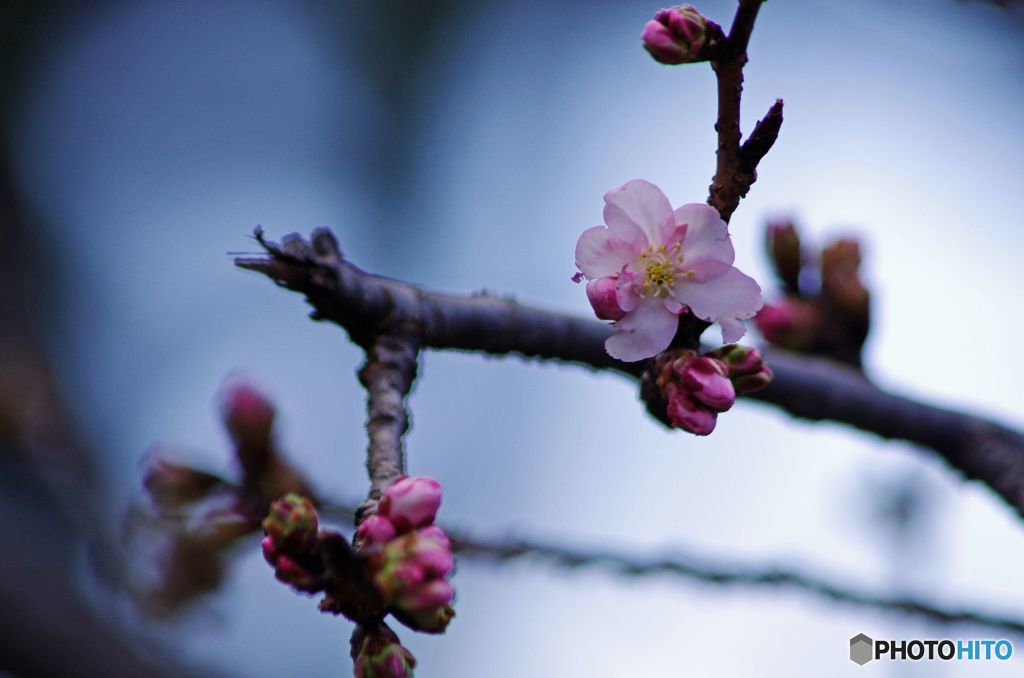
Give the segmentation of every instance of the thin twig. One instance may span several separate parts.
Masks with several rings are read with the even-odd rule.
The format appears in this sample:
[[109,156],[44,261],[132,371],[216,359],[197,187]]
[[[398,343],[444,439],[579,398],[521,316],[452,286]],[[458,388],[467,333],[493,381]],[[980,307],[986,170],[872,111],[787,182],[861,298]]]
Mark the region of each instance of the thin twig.
[[357,522],[374,511],[377,503],[389,485],[405,471],[403,437],[410,425],[405,401],[416,375],[419,349],[415,338],[409,334],[377,336],[369,345],[365,364],[359,372],[359,377],[368,394],[368,417],[366,425],[369,439],[366,464],[371,483],[371,488],[367,499],[357,512]]
[[[1024,620],[1001,614],[986,613],[964,607],[958,608],[942,607],[917,599],[870,594],[791,568],[712,559],[678,551],[659,557],[641,556],[606,550],[591,550],[511,537],[497,538],[478,537],[444,527],[459,557],[502,564],[518,559],[542,561],[558,567],[574,570],[584,567],[607,570],[617,575],[636,578],[663,575],[679,580],[721,586],[747,586],[753,588],[780,588],[839,603],[886,612],[903,613],[941,624],[970,624],[1024,636]],[[351,518],[352,509],[340,502],[321,504],[322,514],[346,522]]]
[[[338,323],[357,341],[399,328],[423,347],[475,351],[498,355],[514,354],[587,366],[596,370],[609,370],[638,379],[644,363],[623,363],[610,358],[603,346],[612,329],[601,322],[526,306],[506,298],[433,293],[403,282],[367,274],[343,259],[333,235],[324,229],[317,229],[310,245],[292,235],[289,250],[266,241],[267,256],[235,259],[238,266],[264,274],[286,288],[303,293],[314,308],[313,317]],[[986,483],[1020,514],[1024,515],[1024,435],[989,420],[923,403],[882,390],[857,371],[827,360],[773,352],[767,358],[776,375],[772,386],[751,398],[780,407],[798,418],[842,422],[885,438],[904,440],[928,447],[966,477]]]
[[889,612],[899,612],[943,624],[966,623],[1024,636],[1024,621],[1005,615],[984,613],[963,608],[957,609],[940,607],[924,601],[901,597],[892,597],[861,592],[794,569],[712,561],[690,555],[676,553],[669,557],[642,558],[607,550],[588,550],[517,539],[487,540],[449,532],[455,549],[462,557],[474,557],[500,563],[521,558],[541,560],[559,567],[574,569],[582,567],[604,568],[620,575],[635,577],[662,575],[718,586],[776,587],[805,593],[839,603]]

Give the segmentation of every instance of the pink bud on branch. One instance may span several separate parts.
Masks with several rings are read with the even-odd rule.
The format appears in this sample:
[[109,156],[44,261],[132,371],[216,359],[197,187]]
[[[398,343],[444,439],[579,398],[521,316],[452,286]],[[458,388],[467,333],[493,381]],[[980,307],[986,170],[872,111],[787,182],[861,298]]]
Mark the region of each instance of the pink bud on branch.
[[399,621],[417,630],[432,633],[442,633],[454,615],[451,605],[455,592],[447,580],[453,570],[454,564],[450,540],[441,528],[433,524],[441,501],[442,488],[436,480],[426,477],[401,477],[386,490],[378,505],[378,514],[366,517],[357,530],[357,541],[360,551],[367,555],[375,586],[383,598],[388,609]]
[[381,623],[368,631],[362,627],[357,628],[352,640],[352,654],[354,661],[354,678],[411,678],[416,661],[412,654],[400,643],[396,634],[386,624]]
[[401,477],[387,489],[379,504],[378,511],[384,516],[401,532],[432,524],[441,502],[442,492],[440,484],[431,477]]
[[275,411],[269,400],[253,387],[244,383],[237,383],[228,387],[224,395],[223,414],[224,423],[235,445],[236,456],[247,480],[254,481],[263,474],[269,461],[273,455],[271,433],[275,416]]
[[656,61],[668,65],[674,65],[708,60],[711,56],[711,51],[724,37],[719,26],[705,17],[692,5],[684,4],[676,7],[661,10],[644,26],[641,37],[644,47]]
[[723,362],[728,370],[728,374],[737,395],[747,395],[761,391],[770,384],[774,376],[772,370],[764,362],[759,352],[755,348],[734,344],[730,344],[706,354]]
[[697,355],[695,351],[684,349],[673,349],[658,356],[655,361],[656,383],[666,404],[666,414],[670,425],[689,431],[697,435],[708,435],[714,430],[718,414],[731,408],[735,400],[734,388],[728,377],[728,369],[724,363],[713,357]]

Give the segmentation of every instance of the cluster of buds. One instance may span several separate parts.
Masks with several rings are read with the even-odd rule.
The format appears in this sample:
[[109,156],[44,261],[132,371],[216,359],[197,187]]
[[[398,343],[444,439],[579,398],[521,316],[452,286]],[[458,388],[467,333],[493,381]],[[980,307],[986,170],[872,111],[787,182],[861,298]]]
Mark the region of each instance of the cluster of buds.
[[401,477],[386,491],[378,504],[378,513],[368,516],[359,526],[356,537],[359,549],[368,556],[375,586],[386,602],[387,608],[399,621],[413,629],[430,633],[442,633],[454,615],[452,607],[454,591],[448,580],[454,565],[450,540],[441,528],[433,524],[441,501],[441,486],[435,479],[424,477]]
[[[824,355],[856,366],[860,365],[862,347],[870,327],[870,295],[859,275],[861,259],[859,242],[851,239],[840,239],[824,248],[816,255],[805,250],[795,226],[787,221],[769,225],[766,232],[766,248],[777,277],[785,293],[781,299],[765,305],[756,318],[757,327],[768,342],[793,351]],[[815,259],[820,263],[817,267],[807,265]]]
[[174,460],[175,454],[162,448],[150,453],[143,469],[143,485],[151,506],[134,514],[155,513],[155,520],[138,521],[134,526],[142,528],[131,532],[135,547],[154,550],[157,580],[139,585],[140,602],[149,611],[160,614],[169,613],[220,585],[232,547],[241,539],[257,532],[272,500],[291,491],[309,494],[308,483],[279,453],[273,437],[275,410],[269,400],[253,387],[236,380],[225,388],[222,400],[222,420],[233,443],[238,472],[234,478],[211,473]]
[[705,17],[692,5],[684,4],[676,7],[660,10],[653,19],[645,24],[641,36],[644,47],[656,61],[668,65],[676,65],[710,60],[715,48],[725,39],[720,26]]
[[737,395],[746,395],[763,389],[771,382],[772,373],[756,349],[734,344],[730,344],[714,351],[701,355],[690,349],[673,349],[664,352],[656,358],[653,367],[657,389],[665,404],[665,414],[670,425],[703,436],[708,435],[715,429],[718,414],[731,409]]
[[385,623],[380,623],[375,627],[369,629],[359,626],[352,638],[352,655],[354,662],[354,674],[356,678],[411,678],[416,661],[412,654],[402,645],[394,632]]
[[293,492],[273,502],[267,515],[262,524],[265,535],[261,545],[265,559],[274,569],[276,578],[299,591],[314,593],[324,589],[322,560],[318,552],[318,518],[312,502],[307,498]]

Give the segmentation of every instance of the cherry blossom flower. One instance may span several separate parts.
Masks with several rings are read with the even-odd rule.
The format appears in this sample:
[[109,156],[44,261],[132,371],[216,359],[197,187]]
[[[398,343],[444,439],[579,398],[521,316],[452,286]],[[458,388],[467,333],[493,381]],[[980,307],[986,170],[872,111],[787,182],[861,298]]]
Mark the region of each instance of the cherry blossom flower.
[[678,315],[689,311],[702,320],[721,324],[723,343],[735,342],[746,333],[742,320],[753,317],[762,306],[761,292],[757,283],[732,265],[735,257],[727,226],[714,208],[706,204],[686,204],[674,210],[658,186],[638,178],[605,194],[604,225],[590,228],[579,237],[574,258],[581,273],[574,279],[588,279],[587,293],[597,316],[613,320],[618,331],[605,342],[608,353],[621,361],[632,362],[651,357],[668,348],[678,328]]

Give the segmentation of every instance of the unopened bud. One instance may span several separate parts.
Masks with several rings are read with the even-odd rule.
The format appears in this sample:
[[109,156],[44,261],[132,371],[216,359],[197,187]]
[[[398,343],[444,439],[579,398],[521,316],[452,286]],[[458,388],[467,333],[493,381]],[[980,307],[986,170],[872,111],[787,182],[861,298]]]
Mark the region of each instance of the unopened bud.
[[385,544],[396,536],[397,532],[393,524],[386,517],[375,514],[367,517],[360,524],[357,529],[357,540],[362,548],[367,548],[372,546]]
[[355,662],[354,671],[355,678],[411,678],[416,661],[413,655],[401,645],[396,635],[388,628],[382,624],[379,628],[369,632],[362,631],[353,642],[354,658]]
[[323,586],[321,580],[304,567],[300,562],[287,555],[279,555],[274,563],[275,577],[283,583],[287,584],[300,591],[315,592],[322,590]]
[[754,373],[743,375],[733,378],[733,385],[738,395],[749,395],[760,391],[768,387],[771,383],[773,379],[773,372],[767,365],[763,365],[760,371]]
[[402,477],[388,488],[379,502],[378,511],[391,522],[399,533],[431,524],[434,520],[442,499],[442,487],[435,479],[427,477]]
[[810,303],[794,297],[789,297],[776,304],[765,304],[756,317],[755,321],[759,330],[766,340],[781,347],[797,351],[809,350],[817,342],[823,319],[820,310]]
[[454,561],[447,536],[436,525],[394,538],[386,544],[382,552],[375,556],[373,561],[376,572],[374,578],[376,586],[386,598],[394,598],[418,587],[431,579],[447,577],[453,569]]
[[859,242],[851,239],[844,239],[834,243],[822,251],[822,295],[843,315],[850,326],[862,330],[864,337],[859,337],[858,343],[862,343],[869,325],[870,295],[860,278],[859,269],[861,260]]
[[679,6],[661,10],[644,26],[641,37],[644,47],[657,62],[672,65],[708,60],[709,47],[721,39],[723,35],[720,27],[705,17],[693,6],[684,4]]
[[709,408],[718,412],[724,412],[731,408],[735,401],[735,392],[732,384],[728,377],[728,371],[724,363],[714,358],[706,356],[694,356],[684,361],[677,361],[674,367],[682,385],[689,393],[691,397],[701,402]]
[[620,307],[617,296],[617,281],[611,275],[588,282],[586,289],[588,299],[596,315],[599,319],[616,321],[624,317],[625,311]]
[[318,525],[318,517],[312,502],[306,497],[294,493],[290,493],[271,504],[268,515],[263,522],[263,528],[267,536],[273,540],[275,546],[281,551],[294,552],[307,552],[315,548]]
[[262,474],[271,455],[271,432],[275,414],[273,406],[262,394],[252,387],[244,383],[230,386],[225,394],[223,415],[225,425],[236,447],[236,454],[247,479],[256,479]]
[[454,589],[445,579],[434,579],[400,596],[392,606],[392,613],[404,624],[413,629],[429,633],[442,633],[456,613],[450,605],[454,599]]
[[666,413],[670,423],[674,427],[683,429],[700,436],[706,436],[714,431],[717,420],[717,412],[690,397],[688,393],[682,389],[678,389],[673,392],[670,388],[671,395],[667,398],[667,406]]
[[762,366],[762,359],[758,350],[752,347],[736,344],[728,344],[706,354],[721,361],[727,366],[730,377],[757,371]]
[[794,225],[789,221],[769,225],[766,230],[766,245],[770,259],[780,280],[790,292],[799,293],[799,280],[803,259],[800,237]]
[[719,359],[728,367],[729,375],[735,390],[736,395],[748,395],[764,389],[770,384],[773,378],[773,372],[763,361],[759,351],[754,348],[731,343],[707,354]]

